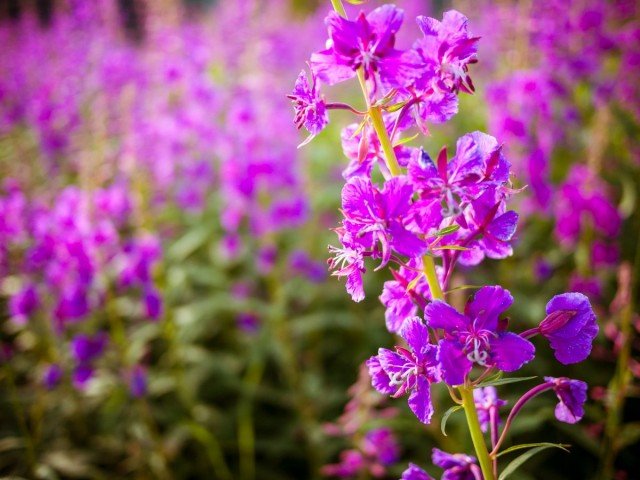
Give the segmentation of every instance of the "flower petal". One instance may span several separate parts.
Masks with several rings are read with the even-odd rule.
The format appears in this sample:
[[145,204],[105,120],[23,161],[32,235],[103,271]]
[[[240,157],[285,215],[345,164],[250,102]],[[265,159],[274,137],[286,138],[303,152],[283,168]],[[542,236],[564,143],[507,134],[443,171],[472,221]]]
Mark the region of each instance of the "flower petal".
[[503,332],[490,341],[491,356],[494,364],[499,369],[506,372],[511,372],[517,370],[523,365],[533,359],[535,355],[535,349],[532,343],[518,335],[511,332]]
[[454,308],[445,302],[440,300],[435,300],[425,307],[424,317],[426,322],[429,327],[436,329],[441,328],[448,332],[459,330],[466,328],[469,323],[468,318],[461,314]]
[[411,410],[422,423],[429,424],[434,411],[430,396],[430,384],[424,377],[420,376],[416,378],[416,384],[415,388],[411,393],[409,397],[408,403]]
[[443,379],[448,385],[460,385],[464,383],[465,376],[468,374],[472,367],[472,363],[464,353],[460,345],[455,342],[448,340],[440,340],[437,358],[441,366]]

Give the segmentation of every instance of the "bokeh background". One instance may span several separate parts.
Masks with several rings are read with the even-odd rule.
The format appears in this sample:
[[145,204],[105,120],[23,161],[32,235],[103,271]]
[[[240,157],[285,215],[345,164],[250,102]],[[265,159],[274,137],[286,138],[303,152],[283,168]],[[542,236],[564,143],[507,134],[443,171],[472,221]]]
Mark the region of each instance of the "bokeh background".
[[[295,148],[305,136],[296,131],[287,95],[310,54],[324,47],[329,0],[4,0],[0,12],[0,476],[33,479],[311,479],[331,477],[355,455],[363,465],[344,478],[398,478],[409,460],[427,466],[432,446],[451,451],[471,451],[462,417],[450,417],[445,438],[436,420],[429,428],[416,422],[401,401],[385,400],[372,390],[360,364],[381,347],[393,345],[377,296],[389,275],[382,272],[366,276],[367,300],[354,305],[340,282],[326,273],[327,244],[333,243],[346,161],[340,148],[340,131],[354,119],[337,113],[327,129],[303,149]],[[536,399],[513,427],[513,442],[546,441],[572,444],[571,454],[550,450],[527,462],[517,479],[640,479],[639,317],[638,313],[640,152],[640,6],[635,0],[463,1],[397,0],[405,12],[405,25],[397,43],[407,49],[420,33],[413,19],[420,14],[438,17],[453,7],[469,16],[471,31],[481,36],[478,64],[472,70],[477,94],[461,96],[460,114],[445,126],[435,126],[423,146],[433,154],[465,132],[481,129],[502,141],[523,191],[517,209],[521,216],[514,257],[457,274],[455,285],[502,284],[517,298],[509,316],[525,329],[542,320],[547,299],[569,289],[590,295],[602,329],[590,360],[573,368],[560,368],[545,348],[522,375],[567,375],[590,383],[587,413],[580,425],[553,422],[553,398]],[[362,106],[355,86],[329,89],[333,98]],[[386,452],[372,451],[371,434],[388,436]],[[512,404],[525,387],[518,384],[500,391]],[[449,407],[446,390],[437,391],[437,417]],[[382,4],[372,0],[349,12]]]

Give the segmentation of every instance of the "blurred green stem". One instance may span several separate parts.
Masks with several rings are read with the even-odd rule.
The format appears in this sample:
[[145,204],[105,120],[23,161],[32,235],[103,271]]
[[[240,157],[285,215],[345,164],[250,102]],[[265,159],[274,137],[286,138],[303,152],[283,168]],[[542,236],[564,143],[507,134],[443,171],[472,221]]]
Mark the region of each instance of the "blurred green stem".
[[618,356],[615,374],[608,386],[607,403],[604,437],[599,476],[600,480],[608,480],[614,477],[615,460],[620,449],[621,427],[625,402],[633,377],[629,365],[634,336],[633,331],[633,321],[635,304],[634,300],[637,294],[638,281],[640,266],[640,237],[637,244],[631,280],[628,293],[629,297],[628,302],[620,313],[620,334],[622,338],[622,342]]
[[13,372],[8,362],[2,362],[4,363],[3,367],[8,387],[11,403],[21,432],[24,439],[28,466],[28,471],[29,475],[35,473],[36,462],[37,462],[34,443],[27,424],[25,412],[22,408]]
[[243,397],[239,405],[238,420],[238,439],[240,478],[244,480],[253,480],[256,474],[255,467],[255,432],[253,418],[253,407],[256,391],[261,381],[264,371],[265,365],[265,361],[263,353],[260,347],[253,347],[253,355],[243,380],[244,388]]

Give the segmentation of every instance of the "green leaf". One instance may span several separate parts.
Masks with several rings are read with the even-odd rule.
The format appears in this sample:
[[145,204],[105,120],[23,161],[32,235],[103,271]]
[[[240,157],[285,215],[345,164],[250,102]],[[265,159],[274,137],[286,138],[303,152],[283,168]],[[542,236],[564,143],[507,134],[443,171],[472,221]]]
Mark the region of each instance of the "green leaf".
[[444,414],[441,420],[441,429],[443,436],[447,436],[446,432],[445,431],[446,424],[450,416],[457,411],[463,409],[463,405],[455,405],[448,409]]
[[454,232],[460,229],[460,227],[458,224],[454,224],[440,230],[435,233],[436,236],[444,236]]
[[[479,289],[483,287],[481,285],[477,285],[465,284],[466,285],[461,285],[450,289],[445,292],[446,293],[450,293],[455,291],[471,289]],[[501,371],[500,373],[499,371],[500,375],[501,377]]]
[[353,139],[359,134],[362,132],[368,122],[368,114],[359,125],[357,129],[356,129],[351,137],[351,139]]
[[[396,112],[404,107],[408,102],[408,101],[409,100],[405,101],[398,102],[387,107],[385,107],[386,112],[391,113],[392,113]],[[416,137],[418,136],[417,134]]]
[[549,448],[552,446],[557,446],[554,444],[546,445],[533,448],[519,456],[511,462],[507,466],[499,476],[499,480],[505,480],[509,477],[521,466],[528,460],[534,456],[538,453]]
[[510,447],[498,453],[497,457],[519,450],[528,448],[539,447],[551,448],[553,447],[561,449],[567,452],[570,445],[566,444],[558,444],[546,442],[540,442],[538,443],[533,443],[521,444]]
[[346,2],[351,4],[354,5],[360,5],[364,4],[364,3],[369,0],[345,0]]
[[435,247],[430,250],[453,250],[466,251],[471,250],[468,248],[456,245],[443,245],[445,246]]
[[410,142],[417,138],[419,135],[420,134],[416,134],[416,135],[398,140],[393,146],[396,147]]
[[480,383],[475,387],[480,387],[495,386],[526,381],[531,380],[537,378],[535,375],[530,377],[519,377],[505,378],[501,378],[494,380],[488,380]]

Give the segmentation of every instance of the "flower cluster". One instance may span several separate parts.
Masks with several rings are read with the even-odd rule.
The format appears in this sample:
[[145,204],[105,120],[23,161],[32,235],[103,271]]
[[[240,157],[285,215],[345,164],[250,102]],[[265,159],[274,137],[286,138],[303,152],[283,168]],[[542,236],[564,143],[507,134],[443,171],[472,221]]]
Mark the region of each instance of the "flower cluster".
[[[51,200],[44,198],[30,198],[16,183],[9,183],[0,199],[0,210],[3,214],[3,269],[15,276],[16,286],[9,299],[9,311],[12,321],[22,328],[51,318],[51,328],[55,334],[64,336],[85,328],[90,318],[103,312],[111,296],[118,295],[136,299],[136,306],[126,316],[153,320],[158,319],[162,311],[162,300],[153,276],[153,268],[160,258],[160,248],[157,238],[149,234],[139,235],[129,233],[132,222],[132,199],[124,184],[115,184],[110,187],[87,192],[74,187],[67,187]],[[93,362],[105,351],[106,339],[101,332],[95,339],[85,333],[78,333],[70,340],[69,349],[75,362],[73,377],[75,386],[84,387],[93,375]],[[59,367],[47,367],[44,383],[51,388],[61,379]]]
[[[459,92],[474,93],[469,65],[475,64],[478,38],[469,32],[467,17],[456,11],[445,12],[442,21],[420,15],[416,20],[422,35],[408,50],[397,50],[394,41],[403,21],[403,11],[392,5],[385,5],[349,20],[338,10],[327,15],[328,48],[311,56],[311,86],[302,74],[292,97],[298,126],[305,125],[313,137],[328,123],[327,110],[342,108],[362,117],[360,123],[349,126],[342,132],[342,143],[349,165],[343,173],[346,182],[342,190],[342,222],[335,230],[342,245],[330,247],[333,275],[346,278],[346,289],[356,303],[365,297],[363,277],[371,260],[377,264],[376,270],[392,266],[393,280],[386,282],[380,299],[385,306],[387,330],[400,336],[404,342],[393,350],[382,348],[366,362],[374,389],[395,398],[407,395],[409,407],[420,422],[429,423],[435,410],[431,400],[431,384],[444,383],[475,423],[469,422],[478,458],[434,450],[433,462],[445,469],[444,479],[491,479],[497,470],[496,455],[515,415],[531,397],[553,388],[560,401],[555,413],[559,420],[572,423],[582,417],[586,385],[576,380],[547,378],[545,383],[526,393],[514,406],[499,437],[500,410],[505,404],[493,388],[482,383],[488,376],[517,371],[535,358],[535,346],[529,339],[538,334],[548,339],[557,359],[564,364],[580,362],[588,356],[599,326],[587,298],[576,292],[556,296],[547,305],[547,316],[538,327],[519,333],[512,331],[509,320],[503,316],[515,299],[501,286],[484,286],[475,293],[461,312],[445,297],[455,265],[474,266],[487,259],[502,259],[511,255],[519,215],[508,208],[509,199],[520,191],[511,185],[511,165],[497,139],[479,131],[458,138],[455,154],[451,158],[445,146],[433,157],[423,148],[409,146],[414,137],[401,138],[407,130],[428,134],[427,125],[444,122],[457,113]],[[342,103],[327,103],[319,88],[324,84],[333,85],[358,76],[367,108],[366,112]],[[475,429],[491,432],[492,455],[475,438]],[[428,474],[413,464],[403,475],[403,479],[429,479]],[[585,212],[604,207],[596,197],[583,201]],[[374,166],[380,165],[381,179],[374,174]],[[351,465],[353,458],[344,458],[342,463]],[[613,228],[613,218],[604,228]]]

